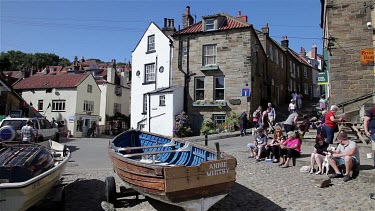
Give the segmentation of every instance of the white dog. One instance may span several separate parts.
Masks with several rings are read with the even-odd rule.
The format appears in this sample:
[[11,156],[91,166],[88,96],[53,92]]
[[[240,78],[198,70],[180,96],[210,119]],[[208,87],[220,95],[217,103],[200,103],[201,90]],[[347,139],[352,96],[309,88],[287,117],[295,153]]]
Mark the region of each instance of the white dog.
[[335,149],[334,147],[330,147],[329,146],[330,150],[324,158],[322,165],[322,174],[324,174],[324,172],[327,176],[330,168],[329,162],[329,158],[330,158],[332,154],[331,151],[332,153]]

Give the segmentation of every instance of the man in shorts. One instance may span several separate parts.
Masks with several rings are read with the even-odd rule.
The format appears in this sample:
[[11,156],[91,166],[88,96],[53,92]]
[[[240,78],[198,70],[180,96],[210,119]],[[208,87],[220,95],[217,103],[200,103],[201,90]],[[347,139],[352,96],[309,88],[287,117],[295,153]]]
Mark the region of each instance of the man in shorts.
[[366,111],[364,119],[364,128],[366,136],[370,137],[370,138],[372,142],[372,151],[373,163],[373,167],[375,167],[375,107],[373,107]]
[[[359,168],[360,162],[359,151],[356,145],[356,142],[352,141],[347,138],[347,134],[345,132],[341,132],[338,136],[339,144],[337,148],[333,153],[330,159],[329,158],[329,163],[335,171],[336,172],[328,177],[333,178],[339,178],[344,177],[342,181],[346,182],[353,178],[357,177],[359,173],[358,166]],[[338,166],[343,166],[341,165],[345,165],[345,175],[342,175],[341,171],[339,170]],[[352,176],[350,176],[350,171],[353,171]]]
[[257,152],[256,161],[260,161],[260,158],[263,152],[266,152],[266,148],[267,142],[268,137],[264,134],[264,129],[262,128],[258,128],[257,131],[258,134],[256,135],[254,139],[254,143],[250,143],[246,146],[249,148],[250,155],[249,159],[250,158],[254,157],[255,153],[255,148],[257,148],[258,154]]

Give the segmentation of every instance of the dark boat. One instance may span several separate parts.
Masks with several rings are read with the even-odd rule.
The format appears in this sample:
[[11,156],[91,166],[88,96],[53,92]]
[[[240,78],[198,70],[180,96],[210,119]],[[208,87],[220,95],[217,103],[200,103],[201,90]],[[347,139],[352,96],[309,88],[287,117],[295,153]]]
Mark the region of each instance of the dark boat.
[[[163,136],[157,134],[135,130],[129,130],[115,137],[109,146],[108,151],[115,171],[120,178],[135,190],[142,194],[163,202],[179,206],[189,210],[207,210],[214,204],[226,196],[235,182],[236,178],[236,159],[232,156],[220,151],[218,145],[216,150],[212,148],[189,142],[182,139]],[[106,187],[114,187],[114,179],[106,180]],[[110,197],[113,190],[107,190],[106,196]]]

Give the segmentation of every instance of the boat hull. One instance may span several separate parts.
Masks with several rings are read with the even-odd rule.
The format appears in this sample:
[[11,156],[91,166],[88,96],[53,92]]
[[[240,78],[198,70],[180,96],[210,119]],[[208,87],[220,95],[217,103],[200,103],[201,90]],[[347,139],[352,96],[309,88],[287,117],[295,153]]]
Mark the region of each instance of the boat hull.
[[[191,166],[183,165],[175,165],[151,163],[143,163],[138,159],[131,159],[126,157],[109,147],[108,151],[113,165],[114,170],[120,178],[132,188],[142,194],[163,202],[179,206],[186,209],[195,210],[196,207],[201,207],[197,210],[206,210],[215,203],[229,193],[231,188],[235,184],[236,176],[235,167],[236,169],[236,159],[229,155],[222,153],[220,159],[206,160]],[[204,146],[188,143],[192,146],[214,154],[213,149]],[[177,141],[187,144],[182,139]],[[176,155],[171,155],[171,157],[176,157]]]
[[0,183],[0,210],[25,210],[29,208],[34,205],[45,197],[48,192],[57,184],[63,173],[70,157],[70,153],[69,150],[62,160],[55,164],[55,166],[39,175],[28,180],[23,182],[11,183]]

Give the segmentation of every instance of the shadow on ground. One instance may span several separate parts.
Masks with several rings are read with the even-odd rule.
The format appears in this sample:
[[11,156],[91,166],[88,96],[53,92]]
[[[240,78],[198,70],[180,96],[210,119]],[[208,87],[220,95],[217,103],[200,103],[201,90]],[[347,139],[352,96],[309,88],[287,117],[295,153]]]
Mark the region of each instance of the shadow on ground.
[[240,184],[236,183],[232,189],[230,194],[229,194],[224,198],[213,206],[209,211],[213,211],[236,210],[240,211],[241,210],[274,210],[272,211],[285,210],[264,196]]

